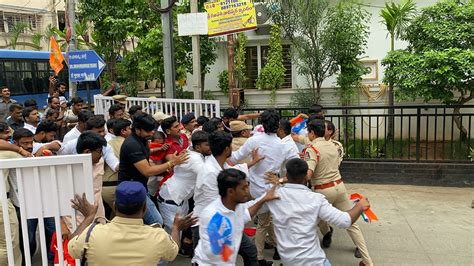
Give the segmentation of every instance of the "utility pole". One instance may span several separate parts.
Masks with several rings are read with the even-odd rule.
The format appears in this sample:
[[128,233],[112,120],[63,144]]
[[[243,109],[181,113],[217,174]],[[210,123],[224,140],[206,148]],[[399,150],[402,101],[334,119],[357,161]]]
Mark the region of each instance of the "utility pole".
[[[74,26],[76,24],[75,9],[75,0],[64,0],[66,1],[67,11],[68,22],[69,22],[67,26],[69,27],[71,35],[69,45],[69,52],[77,50],[76,49],[77,45],[77,40],[75,31]],[[71,98],[76,96],[77,92],[77,85],[76,83],[69,80],[69,97]],[[92,103],[88,103],[89,105]]]
[[[200,36],[198,35],[193,35],[192,38],[192,43],[193,65],[193,85],[194,99],[201,99],[205,96],[201,94],[201,86],[202,88],[201,79],[201,74],[200,51]],[[191,13],[198,13],[198,0],[191,0],[190,4],[191,6]]]
[[[162,12],[161,14],[163,34],[163,45],[164,67],[165,91],[166,98],[175,98],[175,85],[176,75],[174,57],[173,35],[172,20],[172,14],[170,9],[168,12]],[[172,4],[174,4],[173,0],[161,0],[161,8],[164,9],[168,8]]]

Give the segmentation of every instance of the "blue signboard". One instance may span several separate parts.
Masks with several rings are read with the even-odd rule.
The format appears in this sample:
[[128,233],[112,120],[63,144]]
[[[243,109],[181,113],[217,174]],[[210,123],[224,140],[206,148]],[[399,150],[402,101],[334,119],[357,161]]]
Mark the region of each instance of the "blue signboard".
[[73,51],[69,52],[68,58],[69,76],[70,81],[76,82],[91,81],[96,81],[101,73],[105,67],[105,62],[98,55],[94,50],[85,50],[81,51]]

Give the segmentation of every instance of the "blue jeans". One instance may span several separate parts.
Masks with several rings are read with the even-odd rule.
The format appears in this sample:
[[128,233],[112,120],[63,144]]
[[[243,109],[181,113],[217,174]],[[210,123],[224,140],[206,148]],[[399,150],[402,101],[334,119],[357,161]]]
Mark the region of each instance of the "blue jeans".
[[147,196],[146,203],[146,210],[143,220],[146,225],[158,224],[163,225],[163,221],[162,217],[158,211],[155,205],[149,196]]
[[[53,263],[54,261],[54,253],[50,250],[52,237],[56,229],[55,227],[55,223],[54,218],[50,217],[51,218],[44,218],[45,233],[46,243],[46,248],[47,252],[48,262]],[[29,242],[29,245],[31,257],[33,257],[37,247],[36,237],[36,233],[38,225],[38,219],[28,219],[27,222]]]

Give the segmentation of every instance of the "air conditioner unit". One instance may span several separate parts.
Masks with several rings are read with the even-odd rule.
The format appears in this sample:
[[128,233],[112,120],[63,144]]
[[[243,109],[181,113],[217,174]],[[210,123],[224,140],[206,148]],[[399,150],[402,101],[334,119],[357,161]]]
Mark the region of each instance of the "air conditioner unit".
[[271,21],[271,15],[269,7],[269,4],[264,2],[256,2],[258,3],[254,3],[255,11],[256,11],[257,23],[257,27],[256,34],[259,35],[270,35]]

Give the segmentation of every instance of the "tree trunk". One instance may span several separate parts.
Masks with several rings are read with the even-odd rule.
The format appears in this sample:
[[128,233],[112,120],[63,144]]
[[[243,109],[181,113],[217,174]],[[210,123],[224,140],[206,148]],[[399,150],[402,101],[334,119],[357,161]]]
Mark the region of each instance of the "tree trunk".
[[[388,123],[386,135],[386,139],[391,141],[394,137],[394,107],[393,109],[394,103],[394,93],[393,89],[394,89],[393,83],[389,82],[388,97],[388,103],[389,107],[388,114],[389,114],[388,121],[385,121]],[[394,33],[391,33],[391,51],[394,51],[394,44],[395,38]]]
[[462,119],[460,111],[460,106],[461,106],[473,99],[474,99],[474,91],[471,91],[469,95],[470,96],[464,97],[465,96],[464,92],[462,95],[458,100],[457,104],[459,105],[453,109],[453,114],[455,114],[455,116],[453,116],[454,121],[457,127],[460,131],[460,139],[463,141],[467,139],[467,130],[462,124]]

